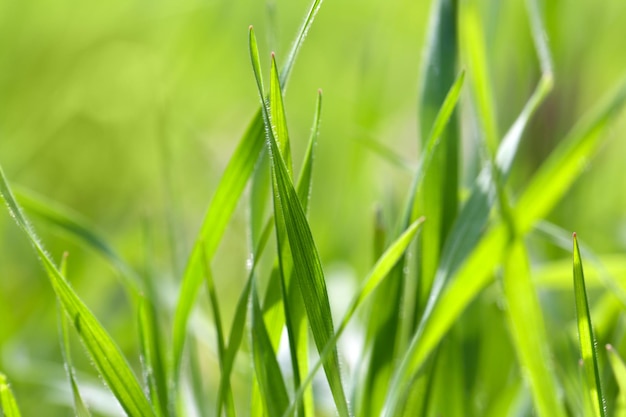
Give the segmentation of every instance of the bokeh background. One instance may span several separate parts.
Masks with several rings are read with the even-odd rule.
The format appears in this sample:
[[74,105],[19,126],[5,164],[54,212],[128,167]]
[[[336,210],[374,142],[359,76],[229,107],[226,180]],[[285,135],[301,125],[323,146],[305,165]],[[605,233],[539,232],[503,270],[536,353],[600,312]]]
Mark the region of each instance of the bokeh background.
[[[309,0],[202,0],[18,1],[0,0],[0,162],[10,182],[69,206],[97,226],[128,262],[141,271],[149,257],[164,285],[174,288],[210,198],[234,149],[259,103],[248,55],[248,26],[254,24],[266,68],[273,50],[281,63],[308,7]],[[322,127],[316,157],[310,215],[312,228],[331,285],[349,289],[372,263],[371,242],[375,204],[381,204],[390,223],[394,221],[418,157],[417,100],[429,1],[326,0],[299,56],[285,98],[295,162],[300,160],[309,135],[317,90],[323,89]],[[541,4],[555,65],[555,88],[528,128],[511,182],[515,194],[578,119],[626,74],[626,4],[623,0],[579,1],[550,0]],[[59,350],[55,299],[45,276],[25,238],[3,209],[0,213],[0,369],[8,374],[25,415],[67,415],[70,397]],[[575,230],[598,253],[626,253],[626,114],[609,129],[606,145],[549,219],[566,229]],[[530,95],[540,76],[528,26],[524,1],[481,0],[481,6],[500,132],[506,131]],[[98,257],[53,228],[35,220],[35,226],[54,258],[69,250],[69,275],[76,289],[130,356],[137,356],[134,315],[113,271]],[[247,207],[243,199],[214,262],[218,289],[228,322],[245,276],[247,252]],[[462,183],[469,184],[475,173],[475,142],[466,137]],[[86,359],[77,354],[78,368],[98,386]],[[564,256],[558,250],[550,249],[547,256]],[[391,158],[379,145],[394,152]]]

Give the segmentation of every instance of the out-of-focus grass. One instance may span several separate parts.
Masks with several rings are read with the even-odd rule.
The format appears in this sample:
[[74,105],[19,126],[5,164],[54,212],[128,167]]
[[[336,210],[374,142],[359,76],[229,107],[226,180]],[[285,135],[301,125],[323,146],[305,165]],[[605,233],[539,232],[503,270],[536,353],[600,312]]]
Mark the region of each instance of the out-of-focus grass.
[[[248,56],[246,29],[252,23],[258,31],[264,77],[269,80],[269,51],[273,50],[282,65],[309,1],[269,0],[265,2],[183,1],[85,3],[58,1],[0,2],[0,161],[10,181],[73,208],[96,227],[124,261],[159,285],[155,295],[168,316],[176,302],[176,289],[206,206],[258,102]],[[326,0],[299,56],[284,100],[294,161],[303,160],[318,88],[323,88],[325,97],[320,139],[317,145],[309,217],[332,302],[352,299],[332,290],[343,279],[352,285],[370,269],[373,234],[371,227],[372,206],[380,201],[384,217],[395,224],[412,177],[405,167],[415,167],[419,158],[417,109],[420,76],[424,80],[425,34],[431,4],[404,0],[386,3]],[[525,191],[528,180],[579,118],[625,74],[626,56],[622,53],[626,4],[618,0],[596,2],[581,0],[574,5],[550,1],[540,5],[554,64],[554,89],[530,120],[513,169],[509,189],[513,202]],[[24,415],[38,415],[44,406],[49,415],[66,415],[71,402],[71,387],[65,380],[57,334],[55,299],[24,238],[6,216],[0,216],[0,370],[7,374]],[[625,116],[613,121],[597,157],[548,217],[564,229],[575,229],[597,253],[626,253],[626,186],[623,168]],[[485,58],[495,106],[493,117],[497,132],[506,132],[527,102],[541,75],[526,14],[526,1],[485,1],[471,2],[484,40]],[[53,258],[58,261],[66,249],[72,254],[68,274],[77,293],[113,335],[137,372],[141,368],[136,354],[139,342],[133,301],[121,288],[118,273],[71,235],[34,216],[35,225]],[[240,203],[211,264],[225,328],[229,328],[246,275],[247,239],[247,208]],[[482,138],[465,94],[461,102],[461,187],[469,188],[481,166],[477,156]],[[205,389],[216,393],[219,382],[217,351],[212,326],[193,315],[190,330],[200,339],[201,371],[208,376]],[[544,273],[564,256],[562,250],[534,237],[530,260]],[[552,273],[537,280],[549,327],[564,311],[553,312],[543,296],[563,293],[563,283]],[[79,346],[71,350],[79,381],[88,387],[94,374]],[[245,374],[252,358],[240,354],[231,378],[235,392],[247,392]],[[486,377],[475,384],[473,400],[488,395],[493,380]],[[623,286],[620,254],[608,265]],[[102,390],[82,392],[87,403],[96,404]],[[454,343],[447,341],[441,356],[455,358]],[[273,262],[268,255],[258,265],[263,274]],[[354,372],[340,342],[340,355],[346,355],[344,374]],[[385,151],[372,151],[371,141],[384,147]],[[514,354],[498,359],[513,364]],[[265,308],[264,292],[259,292],[260,307]],[[200,309],[209,310],[201,294]]]

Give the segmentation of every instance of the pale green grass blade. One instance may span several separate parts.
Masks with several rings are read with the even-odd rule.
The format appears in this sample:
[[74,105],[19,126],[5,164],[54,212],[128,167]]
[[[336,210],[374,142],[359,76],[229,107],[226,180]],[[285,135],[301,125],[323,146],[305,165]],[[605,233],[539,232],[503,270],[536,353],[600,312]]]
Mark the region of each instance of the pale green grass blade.
[[[68,320],[62,309],[61,304],[57,302],[57,309],[60,332],[59,337],[61,341],[61,351],[65,365],[67,375],[70,381],[74,403],[74,410],[77,417],[89,417],[91,414],[88,409],[83,400],[79,390],[75,375],[71,353],[71,349]],[[63,276],[67,276],[67,253],[64,253],[60,267],[60,271]]]
[[0,408],[3,412],[5,417],[21,417],[21,415],[17,403],[8,383],[5,375],[0,372]]
[[34,231],[24,216],[13,195],[5,177],[3,170],[0,167],[0,192],[7,205],[11,215],[33,246],[45,269],[55,292],[65,311],[71,319],[74,326],[102,377],[127,413],[132,417],[139,416],[155,416],[154,412],[132,370],[117,345],[91,312],[82,302],[56,267],[50,256],[46,253]]
[[282,374],[280,370],[274,350],[266,330],[262,312],[259,303],[255,286],[253,283],[251,291],[251,307],[252,335],[251,339],[252,343],[254,365],[257,379],[268,416],[280,416],[287,407],[289,403],[289,399]]
[[[273,134],[269,114],[265,103],[260,76],[260,67],[258,57],[258,51],[254,51],[255,43],[252,29],[250,33],[251,45],[251,57],[260,97],[268,142],[272,171],[273,189],[278,198],[281,213],[284,218],[289,244],[293,258],[294,270],[306,309],[307,315],[318,351],[322,351],[327,342],[334,334],[331,310],[323,272],[315,244],[304,211],[292,182]],[[344,417],[350,415],[345,393],[341,379],[338,356],[335,349],[330,357],[324,364],[327,379],[340,416]]]
[[328,341],[326,345],[321,351],[319,360],[312,368],[296,395],[287,412],[284,417],[293,415],[298,402],[301,401],[304,392],[311,383],[316,373],[333,352],[339,339],[357,310],[366,299],[389,277],[389,273],[402,257],[410,243],[411,243],[420,227],[424,222],[424,218],[421,218],[416,221],[394,242],[390,246],[380,257],[375,265],[365,279],[362,287],[352,300],[336,332]]
[[510,244],[508,252],[505,258],[503,284],[506,301],[511,333],[517,353],[520,365],[532,392],[537,414],[543,417],[565,417],[565,411],[559,401],[558,391],[554,375],[551,371],[552,367],[547,334],[539,301],[531,280],[528,256],[521,240],[517,239]]
[[582,262],[576,234],[574,232],[573,237],[573,268],[574,286],[576,305],[576,309],[580,348],[583,364],[583,376],[586,383],[587,392],[584,393],[589,397],[595,417],[606,417],[606,407],[601,385],[598,364],[596,345],[591,319],[587,297]]
[[[456,117],[449,117],[444,129],[437,135],[437,139],[441,136],[441,143],[431,154],[429,164],[425,167],[422,185],[417,197],[420,214],[428,218],[419,237],[419,277],[412,316],[413,323],[411,327],[415,328],[425,306],[432,284],[443,246],[457,213],[458,208],[459,142],[458,125]],[[430,134],[450,88],[454,83],[457,64],[458,49],[457,44],[457,0],[436,0],[431,6],[428,37],[425,56],[419,107],[419,116],[421,147],[422,152],[426,153],[430,146]]]
[[626,416],[626,365],[618,353],[611,345],[607,345],[606,347],[608,354],[609,361],[618,385],[619,391],[615,406],[615,410],[614,417],[622,417]]
[[133,297],[138,295],[142,287],[140,278],[107,241],[89,222],[80,215],[72,210],[24,188],[18,188],[15,193],[18,201],[25,211],[40,218],[64,231],[100,255],[121,274],[123,284]]
[[290,139],[289,139],[286,116],[283,101],[283,96],[279,79],[279,74],[274,52],[271,56],[270,85],[269,99],[270,107],[270,119],[272,123],[273,134],[276,139],[282,154],[284,157],[287,169],[290,175],[293,176],[293,172]]
[[[264,147],[265,139],[263,118],[260,109],[253,118],[229,162],[206,213],[184,272],[173,325],[173,333],[172,364],[174,372],[174,379],[177,380],[185,339],[187,323],[199,289],[203,282],[202,265],[202,253],[199,247],[204,244],[209,261],[213,257],[229,221],[231,217]],[[285,87],[302,44],[321,6],[322,0],[314,0],[298,33],[281,72],[281,86]]]

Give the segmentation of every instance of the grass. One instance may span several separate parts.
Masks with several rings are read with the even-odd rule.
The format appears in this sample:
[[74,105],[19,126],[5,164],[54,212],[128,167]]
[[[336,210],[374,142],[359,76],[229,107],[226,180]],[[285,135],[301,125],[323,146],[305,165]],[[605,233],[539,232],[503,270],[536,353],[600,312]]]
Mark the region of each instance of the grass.
[[[60,414],[152,416],[386,416],[620,416],[626,414],[624,319],[624,246],[619,255],[601,254],[574,236],[572,249],[569,235],[552,217],[605,144],[611,127],[618,125],[626,99],[626,82],[618,83],[571,124],[571,128],[527,178],[514,171],[550,102],[560,79],[547,36],[546,7],[534,0],[525,1],[526,35],[537,59],[536,74],[518,109],[497,95],[498,70],[491,61],[488,26],[482,4],[452,0],[436,0],[431,4],[418,93],[419,155],[415,163],[395,151],[395,145],[365,137],[362,144],[393,169],[411,173],[392,194],[371,219],[372,233],[350,236],[352,217],[371,216],[370,206],[343,202],[350,208],[321,218],[328,233],[321,233],[315,199],[331,199],[332,181],[313,181],[341,171],[324,162],[317,148],[327,134],[323,123],[333,99],[317,90],[309,140],[299,143],[300,132],[291,125],[292,106],[285,93],[302,48],[322,6],[322,0],[312,1],[288,53],[270,53],[252,25],[248,31],[249,86],[260,104],[228,159],[193,240],[177,229],[176,190],[167,142],[159,143],[165,166],[158,174],[168,200],[163,217],[167,219],[170,265],[164,269],[150,217],[140,227],[145,266],[140,267],[77,211],[18,185],[0,167],[0,193],[22,239],[30,244],[42,267],[57,304],[56,363],[65,366],[66,395],[52,393]],[[117,275],[115,299],[123,299],[120,316],[131,327],[112,330],[111,311],[100,320],[101,306],[88,303],[79,286],[90,279],[91,268],[71,269],[82,257],[64,254],[59,263],[44,246],[55,237],[37,233],[48,225],[63,233],[86,258],[95,255]],[[0,408],[6,417],[20,416],[19,407],[34,413],[45,412],[45,405],[27,399],[59,381],[54,372],[38,371],[30,384],[7,350],[0,360]],[[332,240],[341,240],[375,254],[357,253],[367,270],[348,294],[341,294],[327,256],[343,259]],[[468,142],[475,151],[473,170],[463,170]],[[2,306],[3,324],[28,327],[11,318],[12,309]],[[339,165],[356,166],[350,155],[338,153]],[[501,134],[502,112],[512,114],[508,130]],[[241,260],[231,244],[233,237],[249,257]],[[237,212],[248,198],[247,219],[243,222]],[[104,383],[93,389],[87,382],[95,373]],[[224,268],[225,263],[241,263],[245,268]],[[553,256],[571,251],[573,260]],[[109,173],[111,183],[121,182],[115,172]],[[343,149],[338,141],[323,145]],[[98,400],[119,405],[108,409]],[[591,268],[584,277],[583,261]]]

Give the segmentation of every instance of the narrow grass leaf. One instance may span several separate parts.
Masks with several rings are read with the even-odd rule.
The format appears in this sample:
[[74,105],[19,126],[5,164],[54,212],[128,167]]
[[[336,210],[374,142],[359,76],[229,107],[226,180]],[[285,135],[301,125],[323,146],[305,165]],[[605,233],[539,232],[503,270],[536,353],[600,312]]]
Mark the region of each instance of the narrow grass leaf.
[[0,408],[3,412],[6,417],[20,417],[21,415],[17,403],[8,383],[5,375],[0,372]]
[[510,245],[507,255],[505,256],[503,284],[512,338],[524,374],[530,386],[538,416],[547,417],[565,417],[565,411],[558,399],[558,392],[551,364],[551,358],[546,331],[539,301],[531,280],[528,256],[521,239],[515,239]]
[[[253,118],[229,162],[206,213],[184,272],[173,324],[172,359],[175,381],[178,377],[183,350],[188,320],[198,292],[203,280],[201,245],[205,245],[205,250],[208,258],[212,259],[222,238],[223,234],[264,147],[265,138],[263,117],[260,108]],[[296,37],[280,75],[281,85],[285,87],[300,49],[318,11],[322,4],[322,0],[314,0]]]
[[614,417],[622,417],[626,416],[626,365],[615,348],[610,345],[605,345],[608,353],[609,362],[618,385],[619,391],[616,402]]
[[140,416],[155,416],[154,412],[132,370],[118,347],[90,310],[83,303],[57,268],[50,256],[46,253],[34,231],[24,216],[13,195],[3,172],[0,167],[0,192],[8,207],[10,214],[29,240],[47,272],[51,284],[65,311],[71,319],[74,326],[101,375],[124,409],[131,417]]
[[269,416],[280,416],[288,406],[289,400],[284,380],[273,348],[266,330],[262,312],[259,303],[255,286],[253,283],[251,291],[251,305],[252,339],[253,358],[256,375],[260,390],[262,394],[262,398]]
[[285,416],[291,416],[297,406],[297,404],[302,398],[304,392],[311,383],[316,373],[335,350],[337,342],[341,336],[357,310],[362,304],[389,276],[389,273],[399,261],[414,238],[417,232],[424,221],[424,218],[420,218],[409,226],[407,230],[394,242],[390,246],[380,257],[371,271],[365,279],[362,287],[352,300],[349,305],[336,332],[328,341],[320,353],[320,357],[317,363],[313,366],[306,379],[298,391]]
[[[60,333],[59,337],[61,342],[61,351],[65,365],[66,372],[69,379],[72,391],[74,403],[74,410],[77,417],[89,417],[91,415],[81,396],[76,379],[71,353],[71,348],[69,332],[69,325],[68,320],[62,309],[62,308],[59,302],[57,306],[58,317]],[[64,253],[60,267],[60,271],[63,276],[67,276],[67,253]]]
[[606,407],[602,390],[598,365],[596,342],[593,331],[585,284],[582,262],[576,234],[574,232],[573,237],[573,272],[576,307],[577,321],[581,355],[583,364],[583,375],[587,392],[585,393],[589,398],[591,402],[593,411],[595,417],[606,417]]

